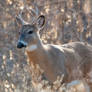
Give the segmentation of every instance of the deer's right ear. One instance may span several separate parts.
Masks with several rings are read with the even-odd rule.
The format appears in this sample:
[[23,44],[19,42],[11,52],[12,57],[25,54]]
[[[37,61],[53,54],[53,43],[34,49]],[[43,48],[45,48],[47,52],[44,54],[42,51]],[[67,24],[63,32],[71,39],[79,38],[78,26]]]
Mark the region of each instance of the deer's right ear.
[[44,26],[45,22],[45,16],[44,15],[40,15],[37,19],[37,24],[38,28],[42,28]]
[[17,15],[16,17],[16,21],[17,25],[22,25],[23,24],[19,17]]

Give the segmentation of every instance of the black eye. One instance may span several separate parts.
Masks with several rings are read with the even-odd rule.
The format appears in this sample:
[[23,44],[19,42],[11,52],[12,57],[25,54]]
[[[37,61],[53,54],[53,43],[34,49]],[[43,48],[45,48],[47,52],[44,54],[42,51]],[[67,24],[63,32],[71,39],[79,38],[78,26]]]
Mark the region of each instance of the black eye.
[[20,30],[19,32],[19,36],[21,34]]
[[34,32],[30,30],[29,32],[28,30],[28,34],[32,34]]

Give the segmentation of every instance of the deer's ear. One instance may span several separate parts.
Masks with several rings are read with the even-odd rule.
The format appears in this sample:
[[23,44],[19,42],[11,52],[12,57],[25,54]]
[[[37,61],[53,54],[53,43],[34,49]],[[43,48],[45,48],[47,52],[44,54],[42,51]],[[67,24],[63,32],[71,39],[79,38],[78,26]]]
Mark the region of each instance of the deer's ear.
[[16,21],[17,25],[22,25],[23,24],[19,17],[17,15],[16,17]]
[[40,15],[37,19],[37,24],[38,28],[42,28],[44,26],[45,22],[45,16],[44,15]]

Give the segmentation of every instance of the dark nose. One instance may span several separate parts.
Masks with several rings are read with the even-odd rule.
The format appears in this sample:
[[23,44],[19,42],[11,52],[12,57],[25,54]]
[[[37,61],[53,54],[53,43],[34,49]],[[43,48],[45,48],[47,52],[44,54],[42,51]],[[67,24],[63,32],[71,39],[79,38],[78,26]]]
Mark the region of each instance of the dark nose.
[[18,42],[17,47],[18,48],[22,48],[27,46],[21,42]]

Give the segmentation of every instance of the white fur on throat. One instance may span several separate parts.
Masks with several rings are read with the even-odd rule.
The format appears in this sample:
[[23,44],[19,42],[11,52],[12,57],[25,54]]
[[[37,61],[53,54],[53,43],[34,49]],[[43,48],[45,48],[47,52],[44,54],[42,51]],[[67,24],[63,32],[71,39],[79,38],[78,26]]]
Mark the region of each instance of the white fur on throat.
[[33,44],[35,45],[28,46],[26,49],[29,51],[33,51],[37,49],[37,45]]

